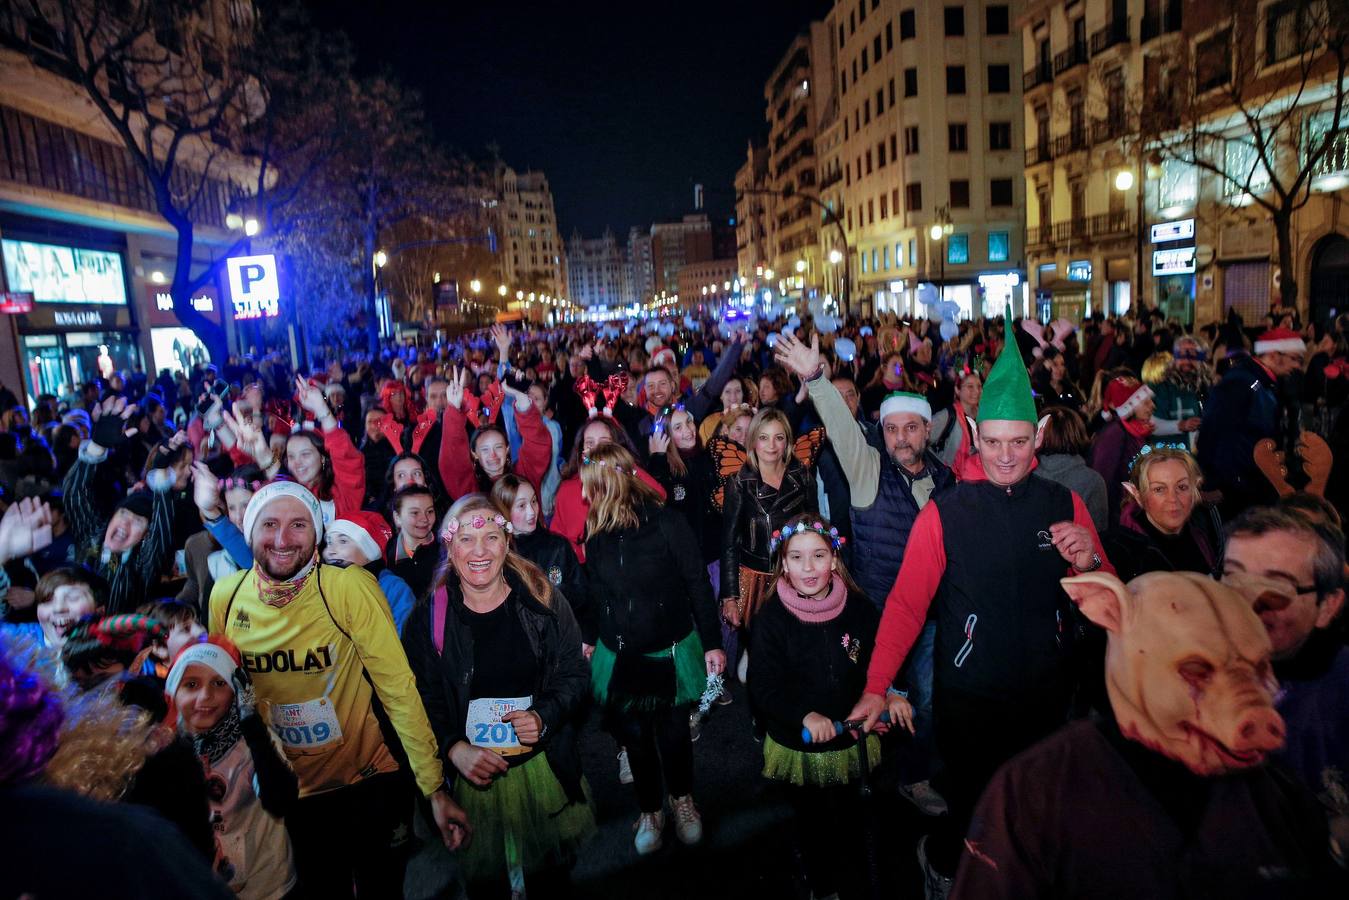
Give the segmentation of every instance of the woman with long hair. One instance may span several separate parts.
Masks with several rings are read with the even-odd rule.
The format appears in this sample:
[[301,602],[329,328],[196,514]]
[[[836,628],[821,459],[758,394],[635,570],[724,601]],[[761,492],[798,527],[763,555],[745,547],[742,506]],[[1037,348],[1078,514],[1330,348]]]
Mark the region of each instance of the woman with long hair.
[[640,811],[634,847],[643,856],[662,846],[665,798],[668,793],[680,842],[695,845],[702,837],[702,820],[692,798],[693,774],[689,706],[703,694],[709,676],[723,674],[726,663],[714,601],[695,540],[683,516],[663,506],[659,494],[638,476],[633,455],[615,443],[597,446],[584,456],[581,473],[583,492],[590,504],[586,532],[587,571],[592,604],[596,611],[599,638],[592,660],[592,693],[606,713],[606,723],[628,755]]
[[[442,481],[449,496],[456,498],[475,492],[488,492],[495,481],[507,473],[514,472],[537,486],[542,485],[552,453],[552,440],[539,412],[527,394],[505,383],[499,394],[489,388],[478,400],[477,410],[470,409],[466,387],[470,372],[465,370],[449,380],[438,464]],[[521,437],[518,462],[512,463],[509,436],[497,420],[501,405],[513,401],[516,426]],[[476,427],[470,438],[467,431],[470,412],[476,420]]]
[[815,474],[794,456],[792,431],[785,413],[771,407],[759,410],[750,423],[746,445],[746,463],[725,485],[721,540],[721,588],[722,614],[733,627],[747,625],[767,597],[771,573],[770,536],[795,515],[819,512]]
[[[577,430],[570,454],[561,472],[563,480],[557,491],[553,518],[549,526],[551,530],[568,540],[579,559],[584,563],[586,559],[584,545],[589,505],[583,494],[580,473],[585,456],[597,447],[607,444],[618,444],[635,458],[638,454],[626,429],[613,417],[598,413]],[[665,499],[664,489],[659,482],[638,466],[638,477]]]
[[1153,571],[1190,571],[1217,577],[1221,574],[1223,534],[1217,509],[1201,500],[1202,476],[1197,462],[1178,440],[1175,446],[1146,446],[1131,463],[1128,482],[1123,486],[1128,496],[1120,513],[1118,526],[1103,535],[1103,544],[1122,581]]
[[[763,743],[764,777],[785,786],[794,810],[798,843],[813,896],[861,897],[866,866],[855,782],[866,775],[854,733],[836,732],[834,723],[847,718],[858,691],[863,690],[880,616],[874,605],[852,579],[839,552],[843,540],[825,519],[796,515],[774,536],[775,560],[771,589],[777,601],[765,605],[753,629],[752,648],[755,676],[750,683],[751,698],[766,732]],[[887,697],[891,723],[913,732],[913,708],[897,693]],[[880,741],[875,735],[865,735],[865,766],[868,771],[880,762]]]
[[561,888],[581,842],[595,830],[594,816],[581,769],[576,727],[589,679],[577,624],[569,605],[540,569],[510,549],[510,523],[484,495],[467,495],[450,507],[439,533],[448,550],[430,599],[416,607],[404,631],[404,647],[433,731],[451,765],[447,770],[454,798],[463,807],[475,831],[475,840],[457,855],[472,897],[505,894],[514,875],[523,875],[527,885]]
[[1030,371],[1032,386],[1040,402],[1041,409],[1056,405],[1063,406],[1080,411],[1085,400],[1080,389],[1068,374],[1066,354],[1051,344],[1046,344],[1040,357]]
[[1118,524],[1121,507],[1123,484],[1129,477],[1129,465],[1149,439],[1153,431],[1152,414],[1155,408],[1152,390],[1131,375],[1114,378],[1105,388],[1102,416],[1107,422],[1094,434],[1087,458],[1087,464],[1100,473],[1106,482],[1109,519],[1112,525]]

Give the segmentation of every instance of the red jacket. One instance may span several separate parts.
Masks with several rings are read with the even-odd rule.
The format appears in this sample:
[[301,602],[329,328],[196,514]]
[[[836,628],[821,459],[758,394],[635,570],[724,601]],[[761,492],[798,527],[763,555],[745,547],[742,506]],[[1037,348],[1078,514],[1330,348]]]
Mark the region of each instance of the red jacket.
[[340,517],[361,510],[364,500],[366,484],[365,459],[353,443],[349,434],[340,425],[322,432],[326,449],[331,458],[334,478],[331,497],[320,496],[313,485],[306,486],[321,500],[331,500],[334,504],[336,517]]
[[[463,411],[447,405],[443,420],[438,465],[441,478],[450,498],[454,500],[479,490],[476,479],[466,426],[467,420]],[[552,452],[552,438],[539,412],[531,402],[526,410],[515,409],[515,422],[521,438],[519,457],[513,468],[514,473],[539,489],[547,472]]]

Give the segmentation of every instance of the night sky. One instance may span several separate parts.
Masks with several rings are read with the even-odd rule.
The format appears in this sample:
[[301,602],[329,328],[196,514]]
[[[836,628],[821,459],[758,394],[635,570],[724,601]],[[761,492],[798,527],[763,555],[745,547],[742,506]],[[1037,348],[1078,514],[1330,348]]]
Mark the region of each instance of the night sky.
[[345,30],[356,47],[361,71],[371,73],[386,69],[422,94],[432,126],[447,143],[475,158],[485,158],[487,144],[496,142],[504,160],[518,169],[538,168],[549,178],[564,239],[576,228],[588,237],[598,236],[607,224],[624,241],[628,227],[674,218],[692,210],[693,184],[704,183],[710,211],[725,217],[733,210],[733,175],[744,160],[747,140],[764,134],[763,84],[795,34],[828,11],[831,0],[677,0],[673,3],[525,2],[438,2],[407,0],[307,0],[320,28]]

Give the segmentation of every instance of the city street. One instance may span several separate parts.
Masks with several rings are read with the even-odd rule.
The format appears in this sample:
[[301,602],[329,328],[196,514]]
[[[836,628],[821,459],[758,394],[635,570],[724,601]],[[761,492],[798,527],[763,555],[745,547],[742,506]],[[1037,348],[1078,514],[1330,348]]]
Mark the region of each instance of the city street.
[[[593,793],[600,831],[584,851],[574,871],[575,896],[586,900],[692,898],[808,898],[793,873],[798,865],[793,857],[787,805],[759,775],[762,749],[752,739],[744,688],[736,687],[736,702],[727,707],[715,707],[694,747],[696,771],[695,796],[702,811],[707,832],[703,845],[692,849],[679,845],[668,823],[665,846],[649,859],[638,859],[632,843],[636,804],[631,787],[618,784],[614,740],[598,729],[593,712],[581,738],[584,766]],[[877,776],[877,842],[882,896],[892,899],[923,896],[914,849],[923,818],[885,782],[883,772]],[[453,887],[454,860],[437,842],[425,840],[408,870],[406,896],[412,900],[462,896]]]

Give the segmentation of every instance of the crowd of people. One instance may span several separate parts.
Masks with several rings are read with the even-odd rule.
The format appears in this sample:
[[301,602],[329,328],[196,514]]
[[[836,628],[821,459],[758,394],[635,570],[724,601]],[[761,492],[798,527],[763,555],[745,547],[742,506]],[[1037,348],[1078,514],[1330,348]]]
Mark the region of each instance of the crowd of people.
[[[693,766],[702,724],[722,706],[744,702],[763,777],[789,801],[803,896],[869,897],[876,884],[861,805],[912,804],[927,824],[915,849],[927,897],[1344,897],[1349,856],[1349,654],[1343,622],[1349,446],[1349,317],[1306,327],[1284,309],[1248,328],[1237,318],[1194,331],[1149,312],[1076,324],[1005,317],[959,322],[811,317],[660,321],[471,333],[432,347],[388,347],[377,359],[341,350],[296,373],[277,355],[246,355],[153,380],[127,372],[59,397],[0,388],[0,790],[6,802],[4,893],[280,897],[400,896],[415,832],[437,835],[454,854],[469,897],[566,896],[570,869],[597,827],[590,780],[631,784],[634,856],[705,839]],[[584,771],[579,739],[588,720],[613,737],[615,765]],[[93,860],[131,855],[136,865],[72,865],[57,858],[76,845]],[[897,791],[870,792],[878,768],[896,773]]]

